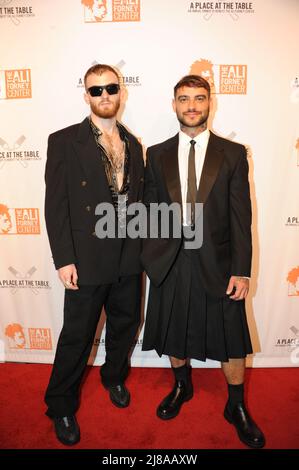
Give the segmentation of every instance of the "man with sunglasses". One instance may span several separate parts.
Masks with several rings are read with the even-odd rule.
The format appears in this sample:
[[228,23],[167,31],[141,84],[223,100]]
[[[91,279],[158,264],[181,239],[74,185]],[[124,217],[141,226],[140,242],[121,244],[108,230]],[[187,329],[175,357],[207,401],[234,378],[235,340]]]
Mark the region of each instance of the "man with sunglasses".
[[84,121],[51,134],[48,143],[48,154],[45,177],[46,183],[45,215],[48,234],[54,263],[65,289],[64,312],[64,323],[58,342],[52,373],[45,397],[48,406],[47,415],[53,419],[57,438],[64,444],[71,445],[80,441],[80,431],[75,415],[79,405],[79,388],[90,353],[102,307],[106,310],[106,358],[100,372],[103,385],[109,391],[110,399],[115,406],[122,408],[129,406],[130,395],[124,383],[129,371],[128,355],[133,345],[140,321],[141,268],[139,259],[140,249],[140,240],[127,237],[117,231],[114,238],[103,238],[95,231],[98,218],[94,213],[98,203],[108,203],[113,207],[114,219],[119,227],[124,229],[127,225],[126,210],[127,205],[142,200],[144,164],[141,145],[133,135],[117,121],[117,114],[122,101],[123,94],[116,71],[108,65],[96,64],[85,73],[85,101],[90,106],[91,114]]

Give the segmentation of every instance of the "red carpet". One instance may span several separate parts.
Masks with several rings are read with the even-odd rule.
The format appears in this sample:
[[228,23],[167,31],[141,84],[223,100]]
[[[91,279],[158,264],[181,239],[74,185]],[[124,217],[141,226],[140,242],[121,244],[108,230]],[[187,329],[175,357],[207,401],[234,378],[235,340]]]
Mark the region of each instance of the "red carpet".
[[[156,407],[163,397],[169,392],[173,382],[170,369],[148,368],[133,368],[127,383],[131,393],[131,405],[125,409],[118,409],[111,404],[107,393],[99,382],[99,367],[89,368],[82,390],[81,405],[77,415],[81,430],[81,442],[74,448],[83,449],[206,449],[241,449],[246,447],[239,442],[234,428],[225,421],[222,415],[227,393],[225,382],[220,369],[193,369],[194,398],[184,405],[179,416],[165,423],[155,416]],[[65,448],[55,438],[52,422],[44,414],[43,394],[48,382],[51,366],[40,364],[28,364],[6,363],[0,365],[0,449],[54,449]],[[266,435],[267,449],[299,449],[299,369],[293,368],[287,369],[247,369],[247,391],[246,396],[249,410]]]

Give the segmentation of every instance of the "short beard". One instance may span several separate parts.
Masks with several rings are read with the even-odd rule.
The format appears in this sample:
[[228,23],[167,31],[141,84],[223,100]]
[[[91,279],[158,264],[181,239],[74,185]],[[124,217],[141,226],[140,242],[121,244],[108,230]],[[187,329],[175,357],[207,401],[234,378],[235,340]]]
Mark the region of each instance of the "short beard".
[[105,110],[100,110],[98,106],[97,107],[94,103],[90,103],[90,106],[92,111],[96,116],[100,118],[107,119],[114,118],[117,114],[118,111],[120,107],[120,99],[119,101],[113,104],[113,107]]
[[181,125],[185,127],[191,128],[202,127],[207,127],[205,126],[204,126],[207,122],[209,115],[209,109],[206,116],[201,116],[197,122],[195,122],[192,124],[187,123],[184,119],[184,117],[179,117],[177,114],[177,118]]

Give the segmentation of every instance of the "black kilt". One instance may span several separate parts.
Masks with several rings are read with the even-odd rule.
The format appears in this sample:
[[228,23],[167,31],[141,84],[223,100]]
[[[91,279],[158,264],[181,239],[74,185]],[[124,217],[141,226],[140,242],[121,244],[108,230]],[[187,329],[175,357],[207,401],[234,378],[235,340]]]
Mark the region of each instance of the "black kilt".
[[232,358],[244,358],[248,354],[252,353],[252,348],[246,316],[245,300],[235,301],[228,298],[213,297],[205,292],[198,274],[199,270],[199,258],[195,250],[189,250],[182,247],[170,271],[161,286],[156,287],[151,283],[150,288],[142,347],[143,351],[155,349],[160,357],[163,353],[180,359],[191,358],[203,361],[210,359],[225,362]]

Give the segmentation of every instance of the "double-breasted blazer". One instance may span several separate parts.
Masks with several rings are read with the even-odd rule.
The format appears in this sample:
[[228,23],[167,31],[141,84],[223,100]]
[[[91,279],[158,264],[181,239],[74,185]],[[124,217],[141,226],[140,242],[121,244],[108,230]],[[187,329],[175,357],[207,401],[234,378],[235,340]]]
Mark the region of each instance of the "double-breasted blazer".
[[[135,239],[107,238],[101,239],[96,236],[95,227],[99,217],[95,213],[95,209],[98,204],[103,202],[112,203],[112,197],[101,156],[100,151],[96,144],[88,118],[82,122],[58,131],[49,136],[45,180],[46,184],[45,215],[47,230],[54,262],[56,269],[73,263],[77,266],[78,278],[78,284],[91,285],[116,282],[119,276],[141,273],[140,255],[141,239]],[[137,139],[122,126],[118,124],[119,129],[126,140],[130,156],[129,168],[130,182],[128,198],[128,204],[142,200],[144,181],[144,163],[141,146]]]

